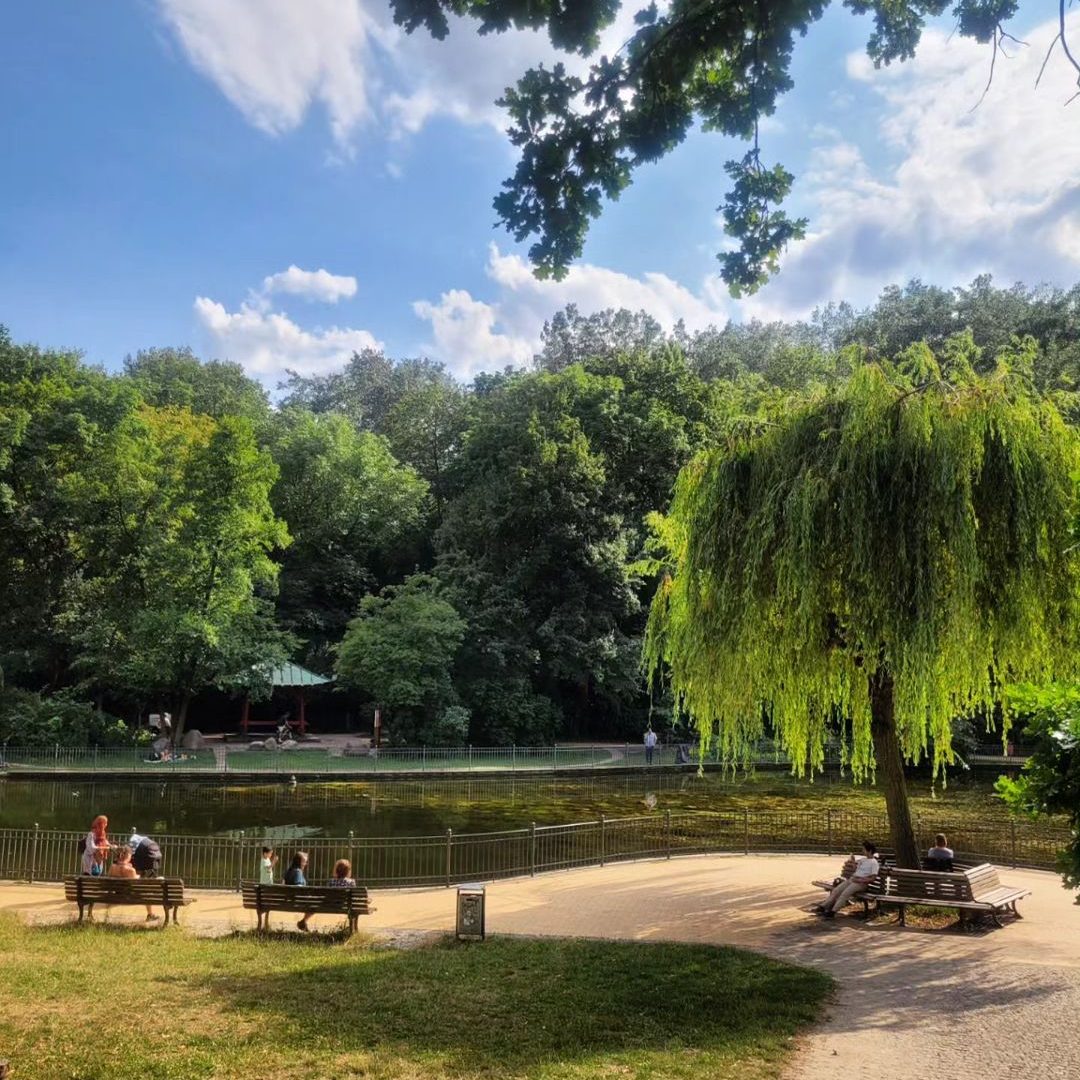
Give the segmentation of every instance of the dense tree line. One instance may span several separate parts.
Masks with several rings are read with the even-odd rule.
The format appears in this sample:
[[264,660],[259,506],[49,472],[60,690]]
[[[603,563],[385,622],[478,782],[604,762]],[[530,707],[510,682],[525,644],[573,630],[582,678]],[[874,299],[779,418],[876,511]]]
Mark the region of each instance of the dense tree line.
[[1071,423],[1080,418],[1080,290],[1001,288],[981,277],[968,288],[945,290],[917,282],[888,290],[866,311],[835,304],[805,322],[733,324],[690,334],[681,325],[668,334],[646,314],[615,310],[585,317],[572,307],[552,317],[531,370],[488,373],[463,387],[438,362],[359,353],[337,374],[289,378],[274,400],[235,364],[201,361],[186,350],[152,349],[128,358],[116,374],[86,364],[78,355],[0,340],[0,738],[111,738],[119,729],[108,719],[166,703],[182,721],[192,696],[206,687],[265,693],[263,666],[286,656],[337,679],[356,705],[383,704],[392,736],[403,741],[533,742],[561,736],[636,736],[650,716],[665,720],[668,702],[651,699],[640,673],[641,640],[657,578],[646,554],[650,515],[666,510],[678,472],[699,452],[845,383],[862,364],[892,360],[914,343],[926,341],[945,369],[990,372],[1005,353],[1012,371],[1054,402]]

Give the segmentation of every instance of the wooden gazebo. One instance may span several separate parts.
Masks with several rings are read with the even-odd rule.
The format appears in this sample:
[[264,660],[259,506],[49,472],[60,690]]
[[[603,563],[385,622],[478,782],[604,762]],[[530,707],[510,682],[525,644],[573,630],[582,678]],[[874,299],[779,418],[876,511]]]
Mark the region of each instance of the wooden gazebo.
[[[297,728],[301,734],[306,733],[305,692],[307,688],[328,684],[332,682],[331,678],[317,674],[295,663],[290,662],[268,669],[267,675],[272,687],[272,694],[281,688],[295,691],[296,711],[296,718],[288,720],[289,726]],[[252,720],[250,714],[250,698],[245,694],[241,722],[241,727],[244,735],[253,727],[276,727],[277,720]]]

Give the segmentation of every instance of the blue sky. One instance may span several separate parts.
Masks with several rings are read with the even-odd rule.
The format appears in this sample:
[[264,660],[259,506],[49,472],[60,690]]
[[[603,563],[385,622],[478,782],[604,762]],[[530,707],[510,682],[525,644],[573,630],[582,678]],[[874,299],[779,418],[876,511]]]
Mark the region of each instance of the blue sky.
[[987,270],[1003,281],[1073,283],[1080,275],[1080,102],[1063,109],[1073,82],[1059,54],[1037,92],[1033,81],[1051,36],[1056,4],[1025,3],[1011,28],[1032,46],[999,65],[993,88],[976,110],[989,62],[988,50],[950,38],[947,20],[931,31],[914,63],[875,73],[861,55],[871,23],[835,6],[798,47],[793,71],[796,87],[762,131],[766,158],[782,161],[798,175],[793,209],[811,217],[811,236],[790,253],[779,277],[751,301],[733,303],[716,278],[715,253],[724,242],[715,214],[724,189],[723,162],[740,148],[714,135],[694,135],[664,162],[640,171],[631,190],[594,226],[581,264],[559,285],[531,279],[519,246],[493,225],[492,197],[515,161],[492,101],[523,68],[551,53],[533,34],[480,39],[464,24],[443,44],[402,36],[390,25],[384,0],[116,0],[108,4],[57,0],[51,4],[12,5],[0,43],[1,139],[8,152],[0,178],[0,318],[19,340],[83,348],[91,360],[116,368],[125,354],[150,345],[191,345],[199,354],[236,360],[272,387],[286,367],[315,373],[339,366],[354,348],[377,343],[393,355],[435,354],[462,375],[529,359],[544,319],[569,301],[587,311],[621,304],[698,327],[732,318],[796,316],[834,299],[870,302],[884,285],[916,275],[943,284],[960,284]]

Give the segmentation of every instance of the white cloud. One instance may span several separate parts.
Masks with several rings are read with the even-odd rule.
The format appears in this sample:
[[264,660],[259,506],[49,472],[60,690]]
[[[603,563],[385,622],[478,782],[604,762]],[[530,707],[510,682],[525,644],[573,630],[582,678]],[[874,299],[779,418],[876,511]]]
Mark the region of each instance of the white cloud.
[[205,297],[198,297],[194,304],[195,317],[210,339],[215,357],[240,363],[250,375],[271,384],[290,370],[306,375],[322,374],[343,366],[354,352],[369,348],[380,349],[382,344],[367,330],[332,327],[310,331],[302,328],[285,314],[262,310],[248,303],[241,304],[239,311],[229,312],[221,303]]
[[358,0],[183,0],[157,0],[163,17],[196,68],[212,81],[252,124],[274,135],[296,128],[315,101],[326,109],[335,140],[344,147],[356,126],[370,117],[371,39],[376,27]]
[[531,359],[533,348],[529,341],[524,338],[495,331],[499,315],[496,306],[476,300],[465,290],[451,290],[441,295],[438,304],[415,300],[413,307],[415,314],[431,323],[434,341],[431,351],[444,360],[459,377],[468,379],[483,371],[497,371],[508,365],[523,365]]
[[[877,70],[859,53],[848,58],[847,72],[866,109],[876,108],[881,117],[880,137],[889,163],[872,168],[861,148],[824,129],[813,134],[825,140],[812,153],[809,168],[798,181],[808,198],[813,235],[788,253],[778,278],[742,309],[765,317],[805,313],[811,306],[834,299],[871,300],[884,284],[914,276],[945,284],[964,282],[987,270],[1005,281],[1070,280],[1080,265],[1080,149],[1074,112],[1061,107],[1075,89],[1075,77],[1059,53],[1052,57],[1039,88],[1034,85],[1047,45],[1058,27],[1048,23],[1022,35],[1032,47],[1009,46],[1013,59],[998,57],[993,84],[981,103],[990,64],[989,48],[935,31],[926,34],[914,61]],[[1080,14],[1070,15],[1074,37],[1080,37]]]
[[276,293],[284,293],[302,297],[308,300],[335,303],[341,299],[353,297],[357,291],[357,282],[355,277],[332,274],[324,269],[312,271],[303,270],[295,265],[290,265],[287,270],[268,276],[263,280],[262,293],[267,296]]
[[716,278],[707,278],[698,294],[663,274],[649,273],[636,277],[587,263],[573,266],[563,282],[541,281],[535,278],[527,261],[517,254],[503,254],[492,243],[486,273],[497,289],[493,302],[480,301],[462,289],[444,293],[437,304],[421,300],[412,305],[417,315],[431,323],[433,339],[429,349],[461,377],[468,379],[480,371],[525,364],[540,347],[543,323],[567,304],[574,303],[584,315],[614,307],[647,311],[669,330],[681,319],[691,331],[726,321],[726,296]]
[[[434,118],[447,117],[466,124],[490,126],[501,132],[506,126],[505,114],[494,103],[529,67],[559,59],[571,70],[584,70],[590,61],[556,52],[543,32],[513,30],[481,36],[474,20],[450,16],[450,38],[436,42],[423,26],[409,36],[395,26],[386,0],[157,0],[163,18],[193,64],[257,127],[276,135],[295,129],[316,102],[326,108],[336,142],[347,151],[352,147],[357,127],[367,121],[380,124],[394,137],[414,134]],[[635,4],[628,4],[602,36],[598,55],[615,52],[632,33]]]

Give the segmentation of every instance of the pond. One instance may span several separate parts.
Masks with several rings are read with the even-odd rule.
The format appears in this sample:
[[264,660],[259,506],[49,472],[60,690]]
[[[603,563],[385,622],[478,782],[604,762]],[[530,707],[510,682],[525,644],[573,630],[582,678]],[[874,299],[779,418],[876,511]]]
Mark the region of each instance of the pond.
[[[242,831],[286,839],[313,836],[387,837],[470,833],[598,819],[644,815],[666,811],[739,810],[791,812],[832,810],[875,815],[884,814],[884,800],[876,789],[835,774],[816,778],[812,784],[772,771],[746,776],[680,773],[451,779],[334,783],[223,785],[184,782],[94,782],[0,779],[0,827],[27,827],[37,823],[44,829],[85,829],[95,813],[108,814],[114,834],[133,828],[154,834],[229,836]],[[933,792],[926,778],[911,783],[914,813],[935,828],[934,823],[1007,822],[1006,812],[992,791],[992,777],[984,781],[970,779]]]

